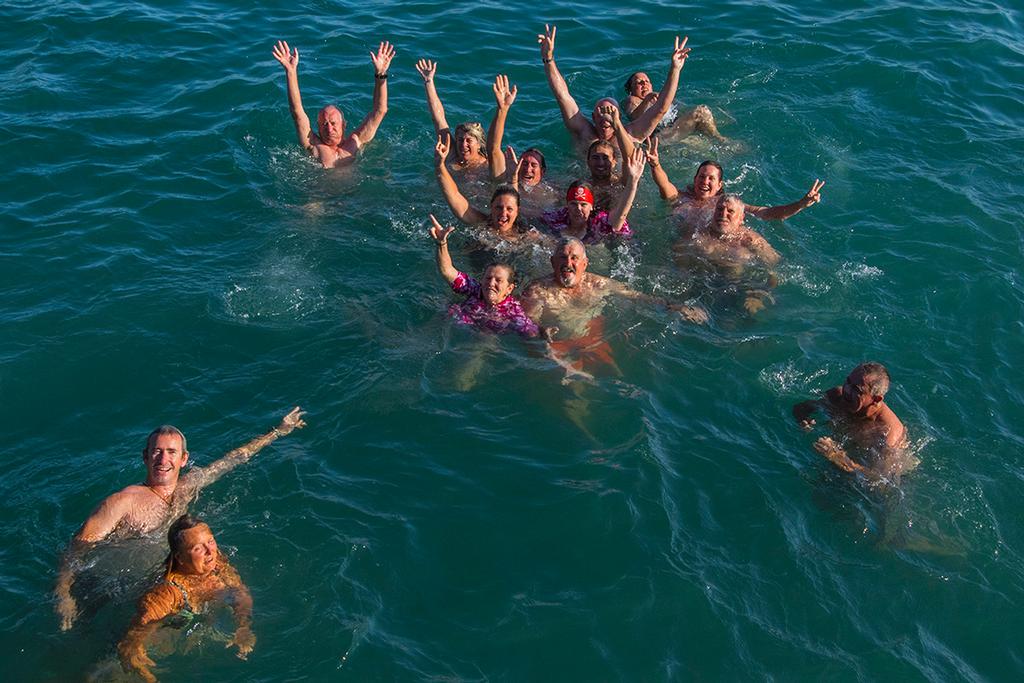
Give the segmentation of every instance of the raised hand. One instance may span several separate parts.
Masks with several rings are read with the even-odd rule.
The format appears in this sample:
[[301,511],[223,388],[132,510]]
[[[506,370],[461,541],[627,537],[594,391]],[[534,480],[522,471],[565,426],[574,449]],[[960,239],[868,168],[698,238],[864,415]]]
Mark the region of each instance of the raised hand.
[[434,215],[430,214],[432,225],[429,229],[429,233],[438,245],[446,244],[448,237],[455,229],[454,227],[444,227],[439,223]]
[[443,165],[449,154],[451,146],[451,135],[447,132],[443,132],[438,135],[437,142],[435,146],[435,162],[440,165]]
[[504,154],[506,167],[506,182],[518,190],[519,178],[519,173],[524,159],[518,158],[512,146],[508,146]]
[[675,38],[675,47],[671,59],[673,67],[678,69],[682,68],[691,49],[685,47],[689,37],[685,35],[681,43],[677,35]]
[[375,69],[375,74],[379,76],[386,75],[391,62],[396,53],[394,48],[388,41],[384,41],[379,44],[378,50],[375,54],[371,52],[370,56]]
[[300,407],[296,406],[286,415],[282,419],[280,424],[276,429],[286,435],[295,429],[300,429],[306,426],[305,421],[301,418],[306,414]]
[[278,41],[274,47],[272,53],[274,57],[284,68],[286,72],[296,72],[299,60],[299,53],[296,47],[293,52],[290,51],[289,46],[286,41]]
[[495,79],[493,87],[498,109],[508,109],[513,103],[517,94],[517,86],[513,85],[510,90],[508,76],[499,74]]
[[641,178],[646,161],[647,156],[642,146],[636,145],[630,157],[626,160],[625,167],[626,174],[631,178],[638,181]]
[[537,35],[542,60],[549,60],[553,59],[554,46],[555,44],[556,27],[545,24],[545,33]]
[[238,648],[237,657],[241,659],[245,660],[252,651],[256,642],[256,637],[248,626],[242,626],[237,629],[234,634],[232,640],[225,644],[225,649],[234,646]]
[[428,83],[432,81],[436,73],[437,64],[433,60],[421,59],[416,64],[416,68],[423,79],[424,83]]
[[597,110],[599,121],[604,121],[609,123],[616,127],[619,125],[620,115],[618,107],[608,104],[603,104]]
[[659,143],[658,137],[653,135],[646,139],[647,145],[647,151],[646,153],[647,161],[652,168],[660,165],[660,159],[658,151]]
[[821,201],[820,190],[826,182],[816,179],[811,188],[801,201],[803,208],[809,207]]

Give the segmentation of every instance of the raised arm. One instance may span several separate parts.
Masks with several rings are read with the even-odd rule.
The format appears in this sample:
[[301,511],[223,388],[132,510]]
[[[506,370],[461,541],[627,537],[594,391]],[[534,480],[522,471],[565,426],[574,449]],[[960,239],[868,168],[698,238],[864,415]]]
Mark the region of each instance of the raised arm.
[[309,118],[303,108],[298,84],[297,67],[299,60],[299,53],[296,47],[292,52],[286,41],[278,41],[273,50],[273,56],[283,66],[286,76],[287,90],[290,112],[294,122],[297,138],[300,146],[308,151],[313,149],[312,134]]
[[619,233],[623,229],[628,213],[632,206],[645,163],[645,154],[643,149],[637,145],[630,157],[625,160],[623,182],[626,191],[621,192],[609,216],[609,222],[614,233]]
[[437,143],[435,147],[435,169],[439,185],[447,203],[455,216],[464,223],[472,225],[480,223],[487,219],[487,215],[470,206],[465,196],[460,192],[445,163],[450,150],[451,142],[451,134],[443,133],[438,136]]
[[434,81],[437,65],[433,60],[420,59],[415,66],[423,79],[428,107],[435,129],[436,135],[450,130],[442,103],[437,94]]
[[765,220],[784,220],[821,201],[820,191],[824,184],[820,179],[816,179],[811,188],[802,198],[789,204],[769,207],[745,205],[745,213],[751,214]]
[[507,75],[499,75],[494,79],[493,90],[496,101],[496,111],[488,132],[487,141],[487,151],[492,181],[502,177],[506,171],[506,161],[501,149],[505,125],[509,110],[517,95],[517,86],[513,85],[510,89]]
[[305,413],[297,406],[286,415],[282,419],[279,425],[266,433],[229,452],[208,466],[188,473],[185,478],[187,484],[198,490],[212,483],[228,472],[249,460],[265,447],[279,438],[287,435],[297,428],[302,428],[307,425],[302,418]]
[[682,43],[676,35],[674,49],[671,57],[668,75],[662,89],[658,94],[656,102],[642,114],[627,125],[627,129],[632,136],[637,139],[643,139],[649,137],[659,123],[669,110],[676,95],[680,74],[690,49],[685,47],[689,37],[684,37]]
[[379,126],[383,120],[388,108],[387,83],[388,69],[395,54],[395,49],[389,42],[385,41],[379,44],[378,52],[370,54],[375,73],[375,81],[373,95],[373,108],[353,134],[354,141],[357,147],[369,143],[375,135]]
[[432,225],[429,230],[429,234],[434,240],[436,244],[436,260],[438,269],[441,275],[450,286],[455,281],[460,272],[454,267],[448,249],[447,242],[449,235],[456,229],[453,227],[444,228],[437,220],[435,216],[431,213],[430,218]]
[[632,156],[635,145],[631,136],[625,128],[622,123],[618,107],[611,105],[602,105],[598,110],[598,117],[612,124],[623,165]]
[[648,140],[647,160],[650,167],[652,176],[663,200],[672,202],[679,198],[679,190],[669,179],[663,167],[661,166],[658,151],[659,142],[657,136],[651,136]]
[[538,42],[549,86],[556,99],[566,126],[577,142],[588,142],[596,136],[593,126],[581,113],[577,104],[570,94],[566,83],[554,61],[554,50],[556,31],[556,27],[545,24],[545,34],[538,34]]

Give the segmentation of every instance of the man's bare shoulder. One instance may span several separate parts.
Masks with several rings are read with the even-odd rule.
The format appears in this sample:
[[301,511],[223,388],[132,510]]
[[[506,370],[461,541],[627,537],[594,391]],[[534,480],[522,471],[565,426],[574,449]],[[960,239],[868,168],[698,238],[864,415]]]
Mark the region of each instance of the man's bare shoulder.
[[522,298],[536,298],[545,294],[550,287],[551,283],[549,278],[539,278],[531,281],[524,289],[521,295]]
[[906,442],[906,429],[902,422],[894,412],[888,405],[883,403],[882,409],[879,413],[878,418],[886,428],[886,441],[889,446],[897,446]]

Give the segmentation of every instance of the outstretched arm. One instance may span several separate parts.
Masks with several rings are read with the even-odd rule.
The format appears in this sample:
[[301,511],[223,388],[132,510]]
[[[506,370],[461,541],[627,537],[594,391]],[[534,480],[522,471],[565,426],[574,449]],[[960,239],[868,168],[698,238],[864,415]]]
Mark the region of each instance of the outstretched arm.
[[609,222],[614,233],[618,233],[622,231],[629,211],[632,206],[645,163],[645,154],[643,148],[636,146],[632,155],[625,160],[623,182],[625,186],[625,191],[621,193],[609,216]]
[[373,139],[388,109],[387,85],[388,69],[395,54],[395,49],[388,41],[380,42],[377,53],[370,53],[375,73],[375,79],[372,110],[353,134],[357,146],[365,145]]
[[629,124],[626,128],[635,139],[643,139],[651,135],[658,124],[669,110],[675,97],[682,68],[690,51],[686,46],[689,37],[684,37],[681,43],[677,35],[675,39],[675,46],[671,58],[669,72],[662,89],[657,97],[656,103]]
[[658,152],[658,138],[652,135],[648,140],[647,160],[650,167],[652,176],[657,186],[662,199],[671,202],[676,200],[679,196],[678,188],[670,181],[664,169],[660,163],[660,158]]
[[557,27],[545,24],[545,34],[538,34],[538,42],[549,86],[556,99],[566,126],[577,142],[588,142],[596,136],[593,126],[581,113],[577,104],[570,94],[566,83],[555,63],[553,54]]
[[492,181],[502,177],[506,171],[506,161],[501,149],[505,125],[509,110],[517,95],[517,86],[513,85],[510,89],[507,75],[499,75],[495,78],[493,89],[497,105],[494,117],[488,132],[487,141],[487,151]]
[[789,204],[769,207],[745,205],[745,212],[753,215],[764,220],[784,220],[821,201],[820,191],[825,182],[816,178],[811,188],[802,198]]
[[632,156],[634,148],[634,142],[632,138],[621,122],[620,113],[618,107],[608,104],[599,107],[597,113],[599,120],[611,124],[619,149],[620,156],[623,164]]
[[298,84],[297,67],[299,60],[299,53],[296,47],[292,52],[286,41],[278,41],[273,50],[273,56],[283,67],[286,73],[287,89],[290,112],[294,122],[297,138],[300,146],[308,151],[313,150],[312,133],[309,119],[303,108]]
[[433,60],[420,59],[415,66],[423,79],[428,107],[435,129],[436,135],[450,130],[442,103],[437,94],[434,79],[436,74],[437,64]]
[[268,432],[231,451],[208,466],[200,469],[194,470],[187,475],[187,483],[198,490],[212,483],[228,472],[249,460],[265,447],[279,438],[289,434],[295,429],[307,426],[302,418],[305,413],[297,406],[286,415],[282,419],[279,425]]
[[663,307],[671,311],[678,313],[687,321],[698,324],[703,324],[710,320],[706,310],[701,307],[673,303],[663,298],[650,295],[631,288],[623,283],[608,278],[608,282],[613,288],[614,293],[624,297]]
[[436,261],[439,272],[449,285],[453,283],[459,275],[459,271],[454,267],[448,250],[447,241],[450,234],[454,231],[454,227],[444,228],[437,220],[435,216],[431,213],[430,217],[432,224],[429,230],[430,236],[434,239],[437,248],[436,253]]
[[470,206],[465,196],[460,192],[445,163],[450,150],[451,140],[451,135],[447,133],[441,133],[435,147],[435,168],[440,188],[453,214],[462,222],[471,225],[481,223],[487,219],[487,215]]

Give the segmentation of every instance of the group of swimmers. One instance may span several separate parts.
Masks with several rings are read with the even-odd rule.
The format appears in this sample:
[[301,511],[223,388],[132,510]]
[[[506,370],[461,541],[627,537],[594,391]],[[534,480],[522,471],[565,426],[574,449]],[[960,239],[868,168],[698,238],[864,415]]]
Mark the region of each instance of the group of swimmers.
[[[517,155],[512,147],[502,150],[505,125],[518,91],[503,74],[494,78],[495,114],[486,133],[480,123],[459,123],[452,135],[436,86],[437,64],[425,58],[417,61],[436,135],[435,170],[441,192],[455,217],[474,228],[482,245],[549,244],[551,273],[528,283],[520,299],[513,294],[519,280],[515,268],[504,261],[487,266],[479,280],[454,267],[448,242],[455,229],[430,216],[429,234],[435,243],[438,272],[464,300],[450,307],[450,315],[458,322],[492,332],[508,332],[540,340],[570,378],[587,377],[596,363],[615,364],[603,335],[602,307],[614,295],[662,306],[699,325],[709,320],[705,308],[647,295],[613,279],[590,272],[586,246],[629,238],[634,232],[627,219],[646,165],[663,199],[671,203],[681,225],[675,261],[686,268],[696,262],[732,273],[752,264],[775,266],[780,256],[762,236],[744,224],[747,214],[770,220],[783,220],[819,202],[823,182],[816,179],[807,193],[795,202],[778,206],[749,205],[736,195],[723,193],[723,167],[711,160],[699,164],[691,185],[682,190],[672,183],[660,162],[659,142],[696,133],[724,142],[710,110],[704,104],[667,121],[690,48],[676,37],[665,83],[656,93],[646,72],[635,72],[625,81],[626,96],[620,103],[609,97],[598,101],[589,119],[582,114],[554,60],[556,27],[547,25],[537,39],[547,80],[575,146],[585,157],[590,177],[570,183],[564,197],[548,181],[545,155],[534,146]],[[151,432],[142,453],[147,478],[106,498],[79,529],[62,559],[56,588],[57,608],[63,630],[71,629],[79,614],[72,589],[85,552],[104,540],[149,534],[169,525],[169,553],[162,578],[140,600],[138,612],[117,649],[124,667],[150,681],[156,681],[146,649],[147,638],[169,614],[199,614],[211,601],[230,600],[237,627],[229,643],[243,659],[253,648],[252,597],[239,575],[218,548],[210,526],[186,513],[199,491],[282,436],[306,425],[297,406],[273,429],[209,465],[180,474],[189,457],[184,433],[168,424]],[[794,405],[793,416],[806,431],[814,428],[816,411],[830,416],[835,435],[818,438],[813,447],[841,471],[861,474],[870,481],[892,481],[916,463],[906,455],[906,429],[884,400],[891,379],[879,363],[863,363],[820,398]],[[396,49],[383,41],[371,56],[375,73],[372,109],[360,125],[347,135],[343,111],[331,104],[318,111],[316,133],[302,105],[298,82],[299,51],[279,40],[272,53],[285,70],[289,105],[299,144],[326,168],[351,163],[374,137],[387,111],[387,80]],[[487,211],[471,206],[454,177],[488,177],[496,183]],[[743,307],[752,314],[765,305],[767,292],[748,289]],[[545,230],[528,227],[524,216],[540,222]]]

